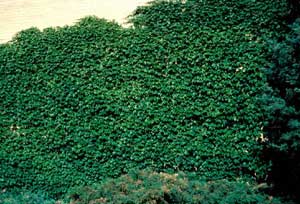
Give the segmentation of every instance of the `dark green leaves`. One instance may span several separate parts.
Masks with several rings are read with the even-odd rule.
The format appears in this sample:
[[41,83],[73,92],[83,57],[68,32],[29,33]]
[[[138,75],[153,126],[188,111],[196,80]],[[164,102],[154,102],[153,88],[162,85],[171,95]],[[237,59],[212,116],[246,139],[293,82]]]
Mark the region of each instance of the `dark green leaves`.
[[285,10],[280,6],[283,2],[244,1],[242,7],[250,9],[245,11],[241,8],[240,1],[178,1],[162,2],[158,1],[147,7],[140,7],[132,18],[135,28],[125,29],[116,24],[92,17],[84,18],[74,26],[59,28],[49,28],[42,31],[31,29],[24,31],[17,35],[13,41],[0,47],[0,135],[0,188],[26,186],[33,189],[42,187],[53,193],[62,193],[70,186],[95,182],[105,177],[115,177],[134,168],[152,168],[158,171],[194,171],[208,178],[217,178],[247,176],[258,178],[264,175],[268,165],[262,164],[259,158],[262,149],[258,139],[262,133],[262,125],[263,115],[257,101],[265,81],[260,70],[265,61],[263,36],[268,35],[276,35],[277,18]]

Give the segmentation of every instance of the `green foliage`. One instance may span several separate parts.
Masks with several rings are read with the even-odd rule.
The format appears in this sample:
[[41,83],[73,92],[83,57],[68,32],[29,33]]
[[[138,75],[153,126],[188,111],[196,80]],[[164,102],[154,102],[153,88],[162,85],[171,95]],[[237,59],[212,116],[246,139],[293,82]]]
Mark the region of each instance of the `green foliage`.
[[282,150],[295,151],[300,151],[300,73],[300,21],[296,21],[291,27],[292,31],[283,42],[273,42],[271,45],[271,49],[273,53],[271,66],[266,71],[268,78],[269,88],[266,93],[266,97],[269,100],[265,101],[267,113],[269,113],[271,118],[269,124],[268,131],[267,131],[269,138],[273,144],[278,146],[278,148]]
[[148,7],[140,7],[131,18],[135,28],[125,29],[114,23],[92,17],[85,18],[75,25],[61,28],[49,28],[42,31],[33,28],[20,32],[13,41],[0,46],[0,188],[26,187],[35,190],[46,190],[55,194],[61,194],[71,186],[94,183],[106,177],[115,177],[134,168],[152,168],[157,171],[173,172],[178,170],[188,172],[195,171],[199,175],[214,179],[244,176],[259,178],[264,176],[269,165],[263,163],[259,157],[262,149],[259,140],[262,133],[263,117],[258,99],[264,86],[265,77],[260,69],[266,62],[265,37],[276,37],[285,27],[276,21],[286,13],[286,4],[284,0],[270,1],[257,0],[231,1],[215,1],[211,0],[195,1],[190,0],[184,3],[179,1],[155,2]]
[[76,204],[102,204],[100,203],[112,204],[168,204],[232,204],[236,203],[241,204],[280,204],[281,202],[258,191],[258,189],[264,185],[250,185],[249,183],[241,181],[235,181],[221,180],[210,182],[200,181],[190,179],[186,174],[174,174],[158,173],[147,171],[140,171],[125,175],[119,178],[106,180],[100,184],[88,187],[84,187],[75,189],[70,194],[70,196]]
[[291,26],[291,30],[281,42],[272,42],[270,48],[273,54],[271,61],[270,66],[266,71],[268,80],[268,85],[264,97],[265,110],[268,115],[268,124],[265,129],[267,138],[267,152],[268,157],[273,163],[273,169],[271,173],[272,182],[276,183],[276,188],[279,188],[283,192],[285,191],[296,196],[300,200],[300,189],[299,185],[300,179],[300,99],[300,18]]
[[[280,29],[286,29],[286,26],[283,20],[288,14],[287,10],[289,7],[287,1],[278,0],[269,2],[258,0],[233,0],[229,1],[225,0],[175,0],[163,1],[160,0],[151,2],[150,6],[139,7],[130,18],[135,27],[142,28],[148,28],[160,32],[173,33],[173,28],[178,25],[192,28],[193,29],[211,29],[215,31],[215,34],[222,35],[222,31],[235,32],[242,34],[250,34],[249,38],[253,37],[255,39],[267,35],[277,35]],[[212,34],[210,31],[208,34]],[[238,42],[234,42],[233,45]]]
[[49,198],[43,194],[41,193],[36,194],[38,193],[25,192],[23,191],[18,193],[2,192],[0,194],[0,203],[3,204],[55,204],[55,201]]

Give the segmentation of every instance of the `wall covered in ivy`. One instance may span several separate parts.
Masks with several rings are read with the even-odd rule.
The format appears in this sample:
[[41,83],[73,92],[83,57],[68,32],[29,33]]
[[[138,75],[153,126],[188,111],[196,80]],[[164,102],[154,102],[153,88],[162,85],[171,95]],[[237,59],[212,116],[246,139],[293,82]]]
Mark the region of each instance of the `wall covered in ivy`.
[[204,0],[200,1],[190,0],[185,2],[177,1],[156,1],[148,6],[138,8],[130,19],[133,24],[132,28],[123,28],[116,24],[94,17],[86,17],[75,25],[61,28],[49,28],[42,31],[32,28],[21,32],[9,43],[0,45],[0,188],[26,187],[32,189],[40,189],[58,194],[64,192],[71,186],[96,182],[105,177],[115,177],[127,172],[133,168],[151,168],[157,171],[175,171],[196,172],[201,176],[212,179],[246,176],[258,179],[264,177],[269,166],[260,161],[263,114],[257,98],[261,93],[266,80],[260,69],[266,65],[266,52],[265,43],[267,38],[274,37],[287,28],[279,20],[285,15],[287,6],[284,0],[266,1],[261,0],[227,1]]

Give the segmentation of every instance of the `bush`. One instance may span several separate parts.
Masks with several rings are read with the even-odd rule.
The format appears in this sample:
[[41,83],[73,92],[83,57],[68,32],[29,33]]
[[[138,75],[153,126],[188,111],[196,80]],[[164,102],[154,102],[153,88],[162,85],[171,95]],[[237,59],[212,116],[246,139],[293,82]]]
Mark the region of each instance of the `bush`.
[[206,182],[205,181],[193,180],[183,173],[177,174],[158,173],[149,171],[140,171],[121,176],[120,178],[107,180],[97,185],[74,189],[70,196],[75,204],[99,204],[103,203],[110,204],[179,204],[233,204],[278,204],[282,202],[259,192],[258,189],[264,185],[255,186],[243,181],[234,181],[222,180]]
[[0,203],[3,204],[55,204],[55,201],[42,193],[34,193],[26,191],[22,191],[17,193],[7,192],[1,192],[0,195]]

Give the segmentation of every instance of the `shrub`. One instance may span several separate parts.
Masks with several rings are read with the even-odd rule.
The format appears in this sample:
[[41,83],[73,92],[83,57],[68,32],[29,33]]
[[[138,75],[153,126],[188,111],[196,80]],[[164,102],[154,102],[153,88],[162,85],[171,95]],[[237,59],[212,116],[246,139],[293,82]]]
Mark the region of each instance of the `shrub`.
[[3,204],[55,204],[55,201],[42,193],[34,193],[26,191],[21,191],[17,193],[7,192],[1,192],[0,195],[0,203]]
[[99,184],[92,186],[74,189],[70,196],[75,204],[99,204],[103,203],[110,204],[177,204],[233,204],[278,204],[282,202],[259,192],[258,189],[264,185],[255,186],[240,180],[234,181],[222,180],[206,182],[206,181],[193,180],[183,173],[177,174],[158,173],[149,171],[139,171],[126,175],[124,175],[116,179],[109,179]]

